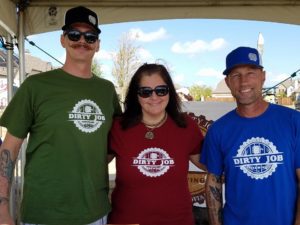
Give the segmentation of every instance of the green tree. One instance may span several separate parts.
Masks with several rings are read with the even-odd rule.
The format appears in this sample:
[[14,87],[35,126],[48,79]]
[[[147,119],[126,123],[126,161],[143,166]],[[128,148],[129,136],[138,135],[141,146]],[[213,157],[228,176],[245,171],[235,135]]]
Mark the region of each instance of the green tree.
[[189,88],[189,90],[190,94],[193,98],[196,102],[197,101],[201,100],[202,95],[204,98],[211,97],[212,93],[212,88],[205,85],[194,85]]
[[119,93],[121,101],[124,101],[125,93],[129,82],[133,74],[137,69],[140,63],[139,56],[138,58],[138,53],[139,47],[135,44],[134,40],[130,38],[130,33],[126,33],[121,36],[121,37],[119,41],[119,48],[113,60],[113,63],[112,74],[116,81],[117,85],[119,89]]
[[92,68],[92,73],[99,77],[103,77],[103,72],[101,68],[101,64],[95,59],[93,59]]

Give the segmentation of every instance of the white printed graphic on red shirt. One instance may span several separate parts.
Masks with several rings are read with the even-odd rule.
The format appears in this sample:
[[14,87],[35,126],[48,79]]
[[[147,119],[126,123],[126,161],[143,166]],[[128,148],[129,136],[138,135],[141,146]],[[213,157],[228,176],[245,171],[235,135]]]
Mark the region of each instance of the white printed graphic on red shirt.
[[144,150],[137,156],[139,157],[134,158],[132,164],[137,167],[140,172],[146,176],[153,177],[158,177],[166,173],[170,168],[170,167],[175,166],[175,164],[174,159],[171,158],[165,150],[158,148],[148,148]]
[[94,102],[90,100],[85,99],[80,101],[74,106],[72,112],[69,112],[69,120],[74,122],[77,128],[83,132],[87,133],[91,133],[97,130],[102,124],[105,120],[105,116],[102,113],[98,105]]
[[237,155],[233,159],[234,164],[236,167],[240,167],[241,170],[250,177],[257,180],[266,178],[272,175],[276,170],[279,164],[283,164],[284,156],[283,158],[283,153],[278,151],[272,142],[264,138],[260,137],[253,138],[249,139],[242,144],[239,149]]

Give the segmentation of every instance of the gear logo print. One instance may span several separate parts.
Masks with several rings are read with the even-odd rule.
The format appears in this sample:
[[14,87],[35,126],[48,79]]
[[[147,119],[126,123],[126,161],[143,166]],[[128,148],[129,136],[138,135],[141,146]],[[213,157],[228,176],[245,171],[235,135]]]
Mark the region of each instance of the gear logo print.
[[246,174],[250,177],[257,180],[259,179],[263,179],[267,178],[273,174],[278,166],[284,162],[284,156],[282,152],[279,152],[274,144],[268,140],[262,137],[253,137],[253,138],[246,140],[240,147],[237,154],[233,159],[235,166],[238,167]]
[[73,107],[73,111],[69,113],[69,120],[74,122],[75,126],[80,130],[85,133],[90,133],[94,132],[101,127],[101,126],[105,121],[105,117],[96,103],[90,100],[85,99],[80,101]]
[[161,176],[167,172],[170,168],[170,167],[175,166],[175,164],[174,159],[171,158],[165,150],[158,148],[148,148],[139,153],[138,157],[137,157],[133,159],[133,166],[136,166],[140,172],[146,176],[151,177],[157,177]]

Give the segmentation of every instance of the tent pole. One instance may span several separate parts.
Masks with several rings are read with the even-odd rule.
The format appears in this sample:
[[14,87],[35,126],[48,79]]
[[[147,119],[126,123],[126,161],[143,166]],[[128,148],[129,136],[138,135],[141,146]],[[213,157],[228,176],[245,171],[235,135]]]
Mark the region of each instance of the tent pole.
[[[7,92],[7,99],[9,103],[12,98],[13,94],[13,79],[14,75],[13,60],[13,51],[12,38],[10,34],[8,34],[6,39],[7,47]],[[15,218],[15,204],[16,200],[15,196],[16,184],[16,179],[13,179],[11,189],[12,190],[10,193],[10,211]]]
[[13,84],[14,74],[13,57],[13,52],[14,48],[12,42],[12,38],[10,34],[8,34],[7,37],[7,41],[8,45],[7,50],[7,81],[8,97],[8,101],[9,103],[13,95]]
[[24,81],[26,76],[25,67],[25,46],[24,29],[24,11],[19,11],[19,33],[18,37],[19,53],[19,67],[20,74],[19,72],[20,80],[20,84]]
[[[15,175],[16,183],[15,190],[14,190],[16,194],[15,198],[16,202],[15,209],[15,217],[14,217],[16,224],[20,224],[21,223],[20,218],[20,207],[23,194],[24,173],[25,159],[25,152],[27,144],[27,142],[25,138],[22,144],[18,158],[16,162]],[[18,35],[19,57],[19,73],[20,85],[23,83],[26,77],[25,64],[25,34],[24,30],[25,12],[25,8],[19,10],[18,15],[18,31],[19,31]]]

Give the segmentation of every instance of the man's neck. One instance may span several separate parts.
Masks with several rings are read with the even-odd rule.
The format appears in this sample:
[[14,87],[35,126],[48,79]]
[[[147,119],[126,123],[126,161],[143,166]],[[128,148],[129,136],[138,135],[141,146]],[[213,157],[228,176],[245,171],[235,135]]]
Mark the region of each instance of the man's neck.
[[74,76],[82,78],[86,78],[87,79],[92,77],[91,64],[87,64],[86,62],[82,63],[78,62],[79,63],[69,63],[66,61],[67,62],[63,65],[62,69],[66,72]]
[[236,107],[236,112],[242,117],[251,118],[259,116],[264,113],[267,109],[269,105],[269,103],[263,100],[254,104],[248,105],[244,105],[238,104],[237,109]]

